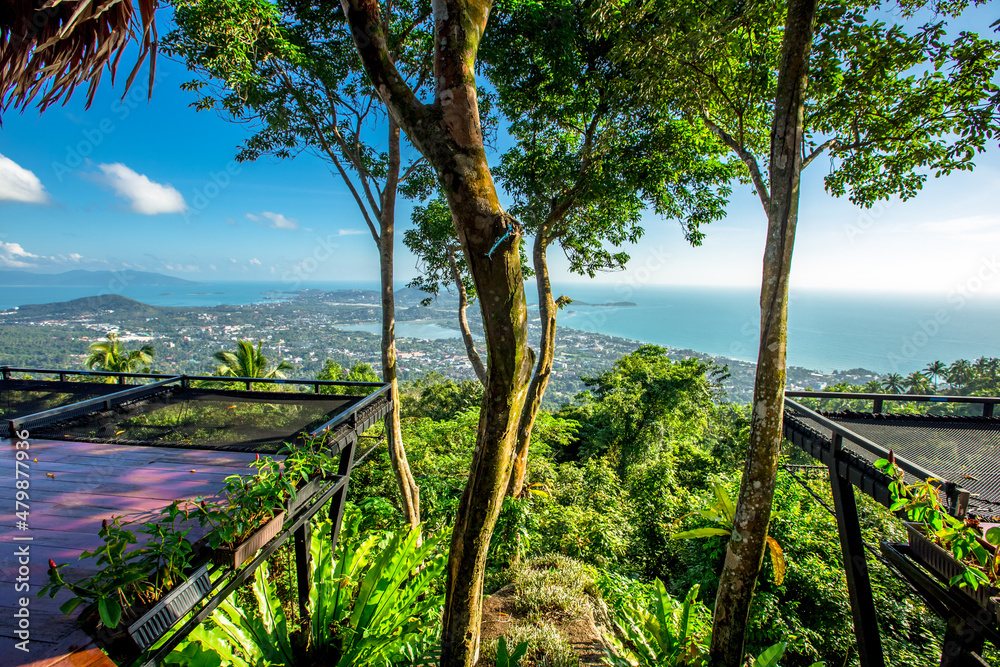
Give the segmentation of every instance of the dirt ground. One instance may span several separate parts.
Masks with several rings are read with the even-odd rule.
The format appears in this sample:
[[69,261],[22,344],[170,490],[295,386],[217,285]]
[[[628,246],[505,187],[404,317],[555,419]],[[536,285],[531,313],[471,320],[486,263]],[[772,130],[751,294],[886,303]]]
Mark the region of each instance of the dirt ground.
[[[555,612],[545,617],[545,621],[555,627],[568,641],[573,647],[580,659],[581,665],[588,666],[603,666],[606,649],[601,630],[597,623],[592,608],[581,616],[571,616],[565,613]],[[489,597],[484,601],[481,627],[481,642],[485,644],[502,636],[509,636],[511,625],[525,622],[523,618],[517,618],[512,600],[514,593],[514,585],[508,585]],[[598,616],[602,615],[598,610]]]

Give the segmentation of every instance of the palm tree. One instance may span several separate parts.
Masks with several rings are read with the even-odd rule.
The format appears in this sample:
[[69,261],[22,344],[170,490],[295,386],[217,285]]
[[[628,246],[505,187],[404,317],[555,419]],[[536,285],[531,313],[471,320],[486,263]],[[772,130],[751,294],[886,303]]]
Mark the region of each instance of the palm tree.
[[947,380],[952,387],[961,390],[972,378],[972,366],[967,360],[959,359],[952,363],[948,369]]
[[106,340],[91,344],[89,348],[89,355],[85,363],[92,370],[97,370],[126,373],[142,372],[146,373],[150,372],[149,366],[152,362],[155,354],[152,345],[144,345],[138,350],[126,350],[116,333],[107,333]]
[[265,379],[286,377],[283,372],[293,370],[293,365],[282,359],[276,366],[269,368],[268,360],[261,352],[262,341],[259,341],[256,349],[249,340],[238,340],[235,352],[223,350],[215,353],[212,357],[220,363],[215,372],[216,376],[255,378]]
[[865,393],[881,393],[883,388],[881,383],[877,379],[873,379],[864,384],[861,388]]
[[921,371],[915,371],[906,376],[903,382],[908,394],[921,394],[925,393],[929,390],[928,379]]
[[902,393],[904,386],[904,378],[898,373],[891,373],[883,378],[882,383],[882,387],[887,393],[894,394]]
[[86,0],[67,0],[56,3],[41,3],[30,0],[12,0],[4,4],[7,16],[0,15],[0,102],[0,112],[9,105],[24,108],[41,92],[38,104],[41,110],[52,104],[69,98],[78,85],[89,83],[86,104],[90,106],[105,66],[109,69],[113,79],[119,59],[135,38],[138,45],[138,59],[126,82],[126,91],[146,58],[151,56],[149,87],[151,95],[157,42],[154,13],[158,3],[154,0]]
[[933,380],[933,387],[935,392],[937,392],[939,379],[945,379],[948,368],[943,362],[937,360],[928,364],[924,372]]

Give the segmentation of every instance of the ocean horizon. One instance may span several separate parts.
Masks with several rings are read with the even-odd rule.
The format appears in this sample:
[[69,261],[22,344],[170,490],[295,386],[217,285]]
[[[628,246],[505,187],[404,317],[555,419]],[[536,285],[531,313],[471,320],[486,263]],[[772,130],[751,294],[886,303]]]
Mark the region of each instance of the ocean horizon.
[[[788,329],[788,364],[820,372],[861,368],[880,373],[907,373],[924,368],[930,362],[1000,355],[1000,297],[967,295],[877,295],[793,290],[790,297]],[[558,321],[561,326],[744,361],[756,360],[759,324],[758,289],[746,288],[609,285],[570,283],[555,290],[575,300],[560,312]],[[169,286],[128,286],[114,291],[82,286],[33,286],[0,288],[0,309],[30,304],[51,303],[112,292],[156,306],[206,307],[283,301],[294,297],[294,290],[281,282],[224,282]],[[433,338],[457,336],[458,332],[445,326],[420,322],[401,322],[396,324],[398,336]],[[296,289],[379,289],[376,281],[302,283]],[[526,285],[529,303],[535,303],[533,283]]]

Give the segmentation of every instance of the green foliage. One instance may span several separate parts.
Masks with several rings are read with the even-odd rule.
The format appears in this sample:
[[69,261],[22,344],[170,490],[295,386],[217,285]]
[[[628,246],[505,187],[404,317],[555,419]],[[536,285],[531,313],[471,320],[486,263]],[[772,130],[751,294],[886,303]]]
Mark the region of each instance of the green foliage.
[[235,351],[217,351],[213,356],[219,364],[214,371],[214,375],[240,378],[257,378],[268,379],[285,377],[285,372],[293,369],[292,365],[286,361],[282,360],[272,367],[262,352],[262,341],[258,341],[258,345],[255,349],[252,342],[247,340],[239,340]]
[[584,398],[586,407],[591,407],[588,422],[582,432],[590,442],[581,452],[585,457],[605,453],[613,462],[622,477],[630,467],[638,463],[655,459],[659,454],[669,454],[679,442],[697,440],[705,434],[712,405],[721,392],[720,383],[726,372],[694,358],[675,362],[668,357],[666,349],[651,345],[642,347],[618,360],[611,369],[594,378],[583,378],[592,395]]
[[903,471],[895,464],[895,460],[890,451],[890,458],[877,460],[874,465],[893,478],[890,488],[893,500],[890,512],[904,512],[910,520],[920,524],[926,536],[949,551],[958,563],[964,566],[962,572],[951,578],[950,585],[968,586],[973,592],[981,585],[996,585],[1000,568],[1000,549],[995,549],[1000,543],[1000,529],[994,528],[986,533],[985,540],[994,547],[991,552],[979,541],[983,537],[977,523],[971,523],[957,519],[945,511],[940,500],[940,492],[931,479],[907,485],[903,480]]
[[730,170],[718,158],[720,146],[708,132],[696,130],[641,99],[619,83],[627,71],[611,59],[610,41],[599,38],[586,24],[597,3],[555,0],[544,2],[503,2],[493,14],[480,51],[480,59],[498,94],[498,106],[509,122],[508,130],[518,144],[503,155],[497,173],[514,201],[510,210],[529,231],[542,235],[545,246],[557,239],[570,260],[570,271],[593,277],[598,271],[623,268],[630,257],[618,247],[635,242],[643,235],[641,213],[649,207],[665,217],[679,219],[687,239],[697,245],[703,236],[700,226],[721,217],[729,190]]
[[516,645],[513,650],[508,652],[507,642],[505,637],[502,636],[498,639],[496,657],[496,667],[520,667],[520,660],[527,652],[529,646],[527,640]]
[[609,637],[617,648],[617,653],[610,656],[611,664],[615,667],[626,667],[637,663],[649,666],[707,665],[707,638],[710,632],[710,612],[705,606],[697,601],[699,587],[693,587],[681,603],[672,598],[667,592],[661,581],[657,578],[650,605],[646,600],[638,600],[616,609],[615,618],[616,637]]
[[[47,583],[39,592],[39,596],[54,597],[65,588],[74,596],[59,606],[62,613],[69,615],[81,604],[95,604],[102,623],[109,628],[114,628],[137,607],[156,601],[165,593],[184,580],[193,556],[191,543],[185,538],[191,527],[182,528],[188,516],[180,501],[175,501],[161,511],[159,520],[142,523],[119,516],[103,522],[99,534],[103,544],[96,549],[82,552],[80,559],[93,559],[97,570],[94,574],[74,582],[65,581],[60,571],[66,564],[55,564],[50,558]],[[146,536],[145,544],[138,546],[137,533]]]
[[[716,481],[711,485],[714,493],[714,501],[697,513],[701,518],[714,523],[719,527],[703,527],[679,532],[672,535],[670,539],[699,539],[717,537],[729,538],[734,531],[735,505],[722,482]],[[769,535],[765,538],[767,549],[770,555],[773,567],[775,584],[780,586],[783,582],[785,572],[787,567],[782,549],[776,540]]]
[[[337,362],[328,359],[316,377],[317,380],[326,381],[371,382],[381,382],[381,379],[369,363],[357,362],[348,371]],[[348,395],[364,395],[371,392],[370,388],[332,385],[333,386],[320,386],[320,393]]]
[[400,389],[401,397],[401,414],[403,418],[416,417],[428,418],[437,421],[444,421],[452,419],[460,413],[479,408],[482,402],[483,390],[482,384],[476,380],[456,381],[444,378],[440,373],[433,372],[416,381],[402,384]]
[[[448,533],[442,532],[417,546],[418,531],[388,533],[359,531],[362,515],[351,507],[345,515],[335,560],[331,551],[331,522],[323,521],[312,533],[313,588],[310,592],[312,619],[308,630],[293,627],[285,615],[265,565],[257,573],[251,586],[256,609],[243,609],[231,599],[224,601],[211,617],[211,626],[204,625],[173,653],[168,663],[183,664],[183,656],[194,655],[207,661],[206,653],[214,653],[223,666],[326,664],[340,667],[380,665],[414,656],[416,649],[425,649],[437,629],[431,620],[441,607],[442,597],[433,593],[431,584],[442,576],[446,559],[440,548]],[[201,645],[201,654],[189,646],[195,643]]]
[[[86,367],[92,370],[129,373],[149,373],[155,352],[151,345],[144,345],[138,350],[126,350],[116,333],[108,333],[105,341],[93,343],[89,346],[87,358],[85,362]],[[108,382],[114,382],[115,378],[108,378]]]

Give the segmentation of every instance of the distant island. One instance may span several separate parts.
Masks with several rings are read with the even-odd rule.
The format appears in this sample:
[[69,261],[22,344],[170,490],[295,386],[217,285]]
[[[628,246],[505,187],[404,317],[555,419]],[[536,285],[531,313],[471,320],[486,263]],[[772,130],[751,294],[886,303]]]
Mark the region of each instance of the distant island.
[[0,274],[0,286],[90,286],[117,289],[127,286],[165,286],[196,285],[203,284],[179,278],[150,272],[129,270],[117,271],[98,271],[76,270],[53,274],[46,274],[4,269]]
[[638,305],[633,302],[623,301],[621,302],[591,303],[574,299],[571,304],[577,306],[602,307],[635,307]]

